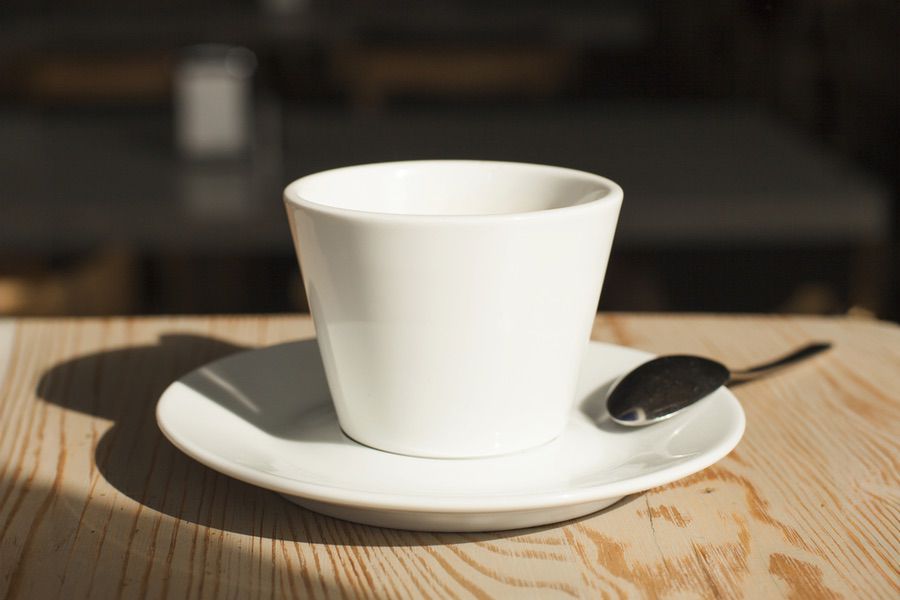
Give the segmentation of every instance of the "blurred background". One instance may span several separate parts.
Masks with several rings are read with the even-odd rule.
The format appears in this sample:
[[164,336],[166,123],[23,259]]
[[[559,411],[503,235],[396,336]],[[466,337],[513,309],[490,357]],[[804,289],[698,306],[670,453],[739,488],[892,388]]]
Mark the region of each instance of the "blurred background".
[[620,182],[627,193],[601,306],[603,310],[781,312],[900,317],[898,238],[900,183],[900,5],[894,0],[630,0],[157,0],[4,0],[0,13],[0,314],[124,314],[264,312],[307,310],[281,200],[281,189],[290,180],[325,168],[375,161],[426,158],[500,159],[561,165],[599,173]]

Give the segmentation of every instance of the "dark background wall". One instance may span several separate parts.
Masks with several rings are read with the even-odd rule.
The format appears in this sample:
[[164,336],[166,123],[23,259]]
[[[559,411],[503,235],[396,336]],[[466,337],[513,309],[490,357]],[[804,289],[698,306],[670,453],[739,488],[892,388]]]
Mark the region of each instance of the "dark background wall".
[[[600,308],[622,310],[776,311],[869,314],[898,319],[898,204],[900,153],[899,4],[889,0],[690,1],[686,2],[533,0],[511,4],[492,0],[388,1],[269,0],[257,2],[83,1],[5,2],[0,12],[0,314],[54,314],[285,311],[306,309],[279,197],[284,183],[315,170],[353,163],[410,158],[484,158],[550,163],[596,171],[623,183],[627,201]],[[192,46],[209,43],[248,48],[255,57],[247,145],[228,156],[186,156],[176,140],[178,70],[198,55]]]

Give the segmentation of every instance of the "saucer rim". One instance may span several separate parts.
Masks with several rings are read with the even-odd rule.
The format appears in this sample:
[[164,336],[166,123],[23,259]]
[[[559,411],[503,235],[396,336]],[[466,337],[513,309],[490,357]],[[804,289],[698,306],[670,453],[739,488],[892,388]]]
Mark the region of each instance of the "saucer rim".
[[[412,511],[426,513],[481,513],[526,511],[578,505],[610,498],[618,498],[673,482],[705,469],[728,455],[742,439],[746,426],[746,417],[738,399],[724,386],[687,411],[692,412],[711,402],[727,403],[730,429],[727,435],[696,456],[674,465],[660,467],[653,471],[606,483],[565,490],[462,496],[441,496],[433,494],[415,494],[362,490],[305,481],[259,470],[223,457],[185,439],[166,424],[166,409],[181,387],[187,387],[182,381],[197,371],[222,361],[239,360],[242,355],[289,346],[305,340],[297,340],[280,344],[246,350],[215,360],[179,377],[164,390],[157,404],[155,413],[157,424],[164,436],[183,453],[207,467],[249,484],[283,494],[305,498],[317,502],[360,509],[384,511]],[[589,345],[608,351],[627,352],[646,361],[653,358],[654,354],[625,346],[591,340]],[[477,461],[495,459],[499,457],[456,459]],[[418,460],[453,460],[409,457]],[[581,412],[574,407],[573,416]]]

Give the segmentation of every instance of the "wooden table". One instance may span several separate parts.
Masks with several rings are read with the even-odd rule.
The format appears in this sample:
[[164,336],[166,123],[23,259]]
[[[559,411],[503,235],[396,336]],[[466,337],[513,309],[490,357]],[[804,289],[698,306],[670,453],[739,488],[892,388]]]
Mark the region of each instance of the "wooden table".
[[181,454],[160,435],[153,416],[155,401],[170,381],[205,362],[240,349],[313,336],[312,323],[305,317],[175,318],[25,320],[0,322],[0,598],[293,597],[720,597],[899,598],[900,498],[898,451],[900,400],[900,328],[891,324],[835,318],[615,315],[598,318],[594,337],[657,352],[688,352],[712,355],[738,366],[770,357],[813,338],[834,340],[834,351],[788,374],[735,388],[749,418],[745,437],[736,450],[718,464],[687,479],[628,498],[598,514],[555,526],[498,533],[468,534],[410,533],[351,524],[305,511],[271,493],[219,475]]

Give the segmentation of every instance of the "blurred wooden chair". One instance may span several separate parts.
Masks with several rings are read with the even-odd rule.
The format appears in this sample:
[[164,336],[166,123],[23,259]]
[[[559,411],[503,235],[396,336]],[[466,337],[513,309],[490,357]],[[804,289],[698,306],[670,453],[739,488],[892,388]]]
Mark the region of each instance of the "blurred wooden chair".
[[65,268],[54,268],[45,261],[31,260],[26,262],[6,260],[6,264],[0,264],[0,315],[32,316],[129,314],[135,312],[139,295],[135,258],[129,250],[118,247],[110,247],[92,254]]
[[476,47],[450,44],[444,45],[398,46],[366,44],[344,44],[332,51],[331,69],[333,78],[348,91],[356,107],[365,110],[381,109],[392,97],[405,94],[443,97],[476,96],[480,97],[507,94],[538,98],[551,97],[561,92],[572,76],[577,62],[577,53],[572,49],[561,46],[501,46]]

